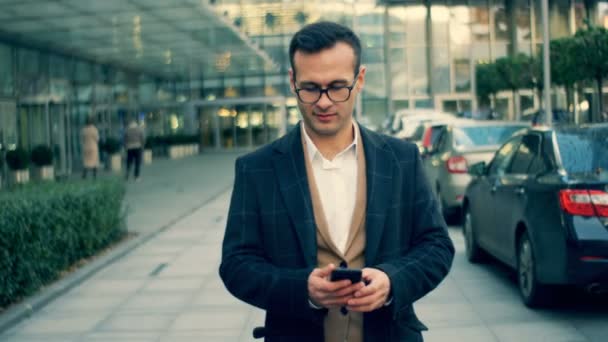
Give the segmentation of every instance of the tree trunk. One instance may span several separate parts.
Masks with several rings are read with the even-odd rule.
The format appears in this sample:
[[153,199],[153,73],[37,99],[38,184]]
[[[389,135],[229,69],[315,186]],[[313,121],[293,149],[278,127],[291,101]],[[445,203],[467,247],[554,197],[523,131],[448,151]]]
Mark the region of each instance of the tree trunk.
[[603,99],[603,94],[602,90],[603,86],[603,80],[601,76],[596,78],[598,94],[598,99],[599,109],[596,118],[597,118],[597,122],[602,122],[604,118]]
[[567,86],[565,86],[566,98],[567,103],[566,106],[566,111],[569,112],[571,111],[571,107],[573,113],[576,113],[576,110],[573,105],[572,107],[573,102],[572,96],[573,92],[571,87]]

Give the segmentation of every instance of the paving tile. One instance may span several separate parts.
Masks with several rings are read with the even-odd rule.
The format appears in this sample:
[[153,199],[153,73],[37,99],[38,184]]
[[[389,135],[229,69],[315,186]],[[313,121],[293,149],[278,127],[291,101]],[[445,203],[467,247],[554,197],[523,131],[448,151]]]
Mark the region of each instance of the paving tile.
[[221,330],[231,330],[240,332],[247,321],[248,313],[242,309],[238,309],[222,311],[216,309],[214,310],[210,308],[209,310],[204,310],[185,312],[181,313],[173,323],[170,329],[171,332],[182,331],[200,330],[204,331]]
[[497,336],[500,342],[587,342],[588,340],[584,335],[573,326],[567,322],[561,321],[555,321],[549,322],[522,323],[504,324],[489,325],[489,329]]
[[483,325],[476,325],[476,326],[448,328],[443,328],[431,329],[428,331],[423,332],[424,342],[464,341],[462,342],[498,342],[498,340],[488,328]]
[[95,327],[95,332],[149,332],[153,331],[162,332],[166,330],[172,323],[175,318],[175,314],[160,314],[152,313],[148,314],[142,313],[137,314],[120,311],[114,314],[106,320],[102,322]]
[[186,307],[186,304],[192,299],[192,294],[185,292],[187,293],[159,294],[138,294],[130,298],[120,309],[122,311],[139,311],[160,313],[161,312],[178,312]]

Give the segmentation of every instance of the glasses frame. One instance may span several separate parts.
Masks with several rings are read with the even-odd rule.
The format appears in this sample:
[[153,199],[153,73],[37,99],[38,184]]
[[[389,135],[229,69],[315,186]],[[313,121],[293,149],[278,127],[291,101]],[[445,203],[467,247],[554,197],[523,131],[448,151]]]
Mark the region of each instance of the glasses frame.
[[[355,76],[354,80],[350,86],[342,86],[334,87],[318,88],[318,98],[314,101],[311,102],[302,100],[300,93],[301,90],[305,90],[302,88],[293,88],[296,94],[299,101],[305,104],[316,104],[321,98],[325,94],[327,95],[328,99],[334,103],[341,103],[345,102],[349,100],[352,92],[358,80],[358,72]],[[348,95],[345,100],[337,101],[332,99],[329,93],[329,89],[348,89],[349,91]],[[294,82],[295,85],[295,79]]]

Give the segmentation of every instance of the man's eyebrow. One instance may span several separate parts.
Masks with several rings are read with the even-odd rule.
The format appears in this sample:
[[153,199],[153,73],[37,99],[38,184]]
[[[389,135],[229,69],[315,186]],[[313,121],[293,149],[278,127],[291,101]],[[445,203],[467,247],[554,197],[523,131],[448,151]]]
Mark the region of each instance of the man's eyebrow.
[[[310,81],[302,81],[298,83],[300,83],[300,86],[312,86],[321,87],[318,83]],[[336,80],[334,80],[329,83],[329,86],[337,84],[348,84],[349,82],[348,80],[340,79]]]

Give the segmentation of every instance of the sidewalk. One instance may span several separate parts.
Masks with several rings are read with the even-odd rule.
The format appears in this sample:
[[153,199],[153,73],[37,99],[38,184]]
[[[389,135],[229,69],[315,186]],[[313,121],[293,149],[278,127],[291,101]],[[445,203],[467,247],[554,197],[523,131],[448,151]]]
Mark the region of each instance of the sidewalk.
[[[221,246],[232,184],[234,155],[209,154],[178,161],[161,160],[144,170],[142,183],[129,183],[127,199],[134,209],[129,218],[130,229],[140,232],[140,236],[117,249],[122,253],[98,267],[98,271],[86,279],[72,280],[62,295],[0,335],[0,341],[20,342],[49,341],[177,342],[184,341],[253,341],[251,334],[252,328],[263,324],[263,312],[233,298],[225,289],[217,273],[221,255]],[[476,342],[604,341],[608,331],[608,301],[582,297],[564,306],[546,310],[531,310],[521,304],[512,273],[494,262],[473,266],[465,260],[463,236],[457,227],[450,227],[450,233],[457,251],[452,272],[435,291],[415,304],[419,317],[431,329],[423,334],[427,342],[459,341]]]

